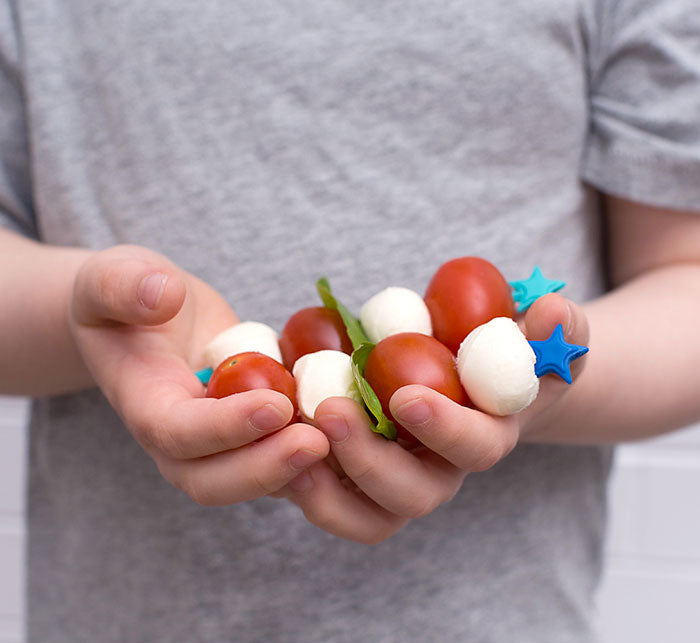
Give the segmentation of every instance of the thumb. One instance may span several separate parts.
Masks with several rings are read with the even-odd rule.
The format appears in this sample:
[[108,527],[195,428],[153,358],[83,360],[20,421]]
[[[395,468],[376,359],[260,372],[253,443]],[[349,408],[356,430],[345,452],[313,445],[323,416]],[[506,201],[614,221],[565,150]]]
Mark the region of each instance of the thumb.
[[174,264],[160,254],[139,246],[116,246],[106,250],[95,253],[82,265],[76,276],[73,289],[72,306],[73,317],[77,323],[91,326],[118,323],[141,325],[156,325],[164,323],[173,318],[181,308],[185,299],[186,287],[179,270]]
[[524,318],[524,331],[528,339],[541,340],[546,339],[558,324],[562,324],[566,341],[584,345],[589,339],[589,331],[587,319],[582,309],[572,301],[565,298],[558,294],[548,294],[538,299],[529,309]]
[[[590,335],[587,317],[581,307],[558,294],[548,294],[537,300],[527,312],[524,318],[524,331],[527,338],[534,340],[546,340],[554,330],[557,325],[561,323],[566,342],[578,345],[588,345]],[[581,372],[586,361],[586,356],[571,363],[571,373],[574,378]]]

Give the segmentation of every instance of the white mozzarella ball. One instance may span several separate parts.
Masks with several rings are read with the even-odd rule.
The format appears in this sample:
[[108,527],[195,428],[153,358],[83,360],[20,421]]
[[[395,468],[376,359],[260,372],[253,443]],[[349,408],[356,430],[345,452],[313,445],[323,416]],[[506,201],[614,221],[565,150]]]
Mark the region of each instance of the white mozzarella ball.
[[271,357],[281,363],[282,359],[278,341],[278,333],[271,327],[261,322],[245,321],[230,327],[216,336],[204,349],[204,359],[207,366],[215,368],[228,357],[239,353],[254,351],[262,353]]
[[350,398],[360,402],[361,398],[353,377],[351,357],[344,352],[332,350],[322,350],[299,357],[293,367],[293,374],[296,380],[298,408],[306,419],[312,420],[319,404],[328,398],[340,396]]
[[539,381],[534,369],[536,358],[535,353],[516,323],[512,319],[505,317],[498,317],[476,328],[465,338],[460,346],[457,357],[457,367],[462,384],[473,403],[481,410],[494,415],[503,416],[517,413],[531,404],[537,396],[539,388]]
[[407,288],[401,287],[389,287],[376,294],[365,302],[360,309],[360,322],[367,336],[373,343],[377,343],[383,339],[391,335],[404,332],[416,332],[432,336],[432,325],[429,311],[422,297],[417,293]]

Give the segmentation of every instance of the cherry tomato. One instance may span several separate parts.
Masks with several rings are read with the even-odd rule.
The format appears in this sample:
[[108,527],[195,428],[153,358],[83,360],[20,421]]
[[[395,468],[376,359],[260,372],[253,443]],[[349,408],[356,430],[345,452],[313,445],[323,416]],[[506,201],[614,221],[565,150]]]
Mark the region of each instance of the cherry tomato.
[[447,262],[440,267],[429,282],[424,298],[430,312],[434,337],[444,344],[455,354],[464,338],[476,327],[496,317],[514,317],[515,311],[510,285],[495,266],[486,260],[478,257],[461,257]]
[[453,353],[433,337],[419,333],[406,332],[389,336],[378,343],[369,355],[365,367],[364,376],[376,394],[386,415],[396,424],[399,437],[415,442],[415,438],[395,421],[389,410],[389,401],[394,392],[401,387],[410,384],[421,384],[437,391],[462,405],[469,405],[470,401],[460,382]]
[[243,352],[227,358],[218,365],[211,376],[206,391],[206,397],[222,398],[233,394],[255,389],[271,389],[282,393],[288,397],[294,406],[295,414],[297,410],[296,395],[296,384],[293,376],[284,366],[274,359],[264,354],[257,352]]
[[353,349],[352,344],[348,336],[342,319],[337,311],[321,306],[301,309],[289,318],[280,335],[279,344],[285,366],[291,370],[296,360],[303,355],[325,349],[336,350],[351,354]]

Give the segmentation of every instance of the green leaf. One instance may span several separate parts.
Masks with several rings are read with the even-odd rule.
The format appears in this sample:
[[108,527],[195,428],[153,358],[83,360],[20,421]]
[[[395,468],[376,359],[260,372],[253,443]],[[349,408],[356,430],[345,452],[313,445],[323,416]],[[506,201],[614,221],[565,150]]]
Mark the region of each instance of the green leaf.
[[363,375],[367,359],[374,346],[367,337],[358,319],[332,294],[328,278],[322,277],[316,283],[317,290],[324,306],[338,312],[342,319],[354,350],[352,354],[352,370],[355,382],[362,399],[369,412],[376,420],[376,425],[372,422],[372,430],[391,440],[396,440],[397,432],[394,423],[384,414],[380,402],[375,393]]
[[337,310],[337,303],[331,292],[329,280],[326,277],[322,277],[317,280],[316,284],[317,290],[325,307],[332,309]]
[[317,290],[325,307],[336,311],[340,314],[353,347],[355,350],[363,344],[370,343],[359,321],[346,306],[336,299],[332,293],[328,279],[322,276],[316,283]]
[[365,342],[356,347],[352,354],[352,370],[356,385],[367,408],[377,421],[376,425],[373,424],[372,430],[390,440],[397,440],[397,433],[395,425],[384,413],[382,409],[381,404],[375,393],[363,375],[365,366],[368,358],[375,345],[369,342]]

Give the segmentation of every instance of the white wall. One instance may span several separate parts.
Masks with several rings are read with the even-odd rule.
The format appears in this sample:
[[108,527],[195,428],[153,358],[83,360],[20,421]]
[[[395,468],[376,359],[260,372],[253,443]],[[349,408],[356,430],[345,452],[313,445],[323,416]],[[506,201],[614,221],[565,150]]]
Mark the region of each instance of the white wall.
[[698,643],[700,636],[700,425],[665,437],[619,449],[615,471],[611,484],[611,519],[606,578],[600,594],[601,620],[607,643],[657,643],[661,641],[676,643]]
[[[700,426],[640,445],[632,445],[619,449],[611,487],[611,518],[607,572],[600,596],[601,627],[606,643],[657,643],[662,640],[677,643],[695,643],[700,640],[700,497]],[[24,608],[22,582],[24,528],[22,494],[25,441],[22,428],[25,406],[21,400],[0,397],[0,643],[23,643],[22,617]]]
[[23,427],[25,417],[26,405],[23,400],[0,397],[0,643],[19,643],[24,640],[22,621],[24,609],[23,582],[23,561],[24,525],[23,482],[25,470],[25,434]]

